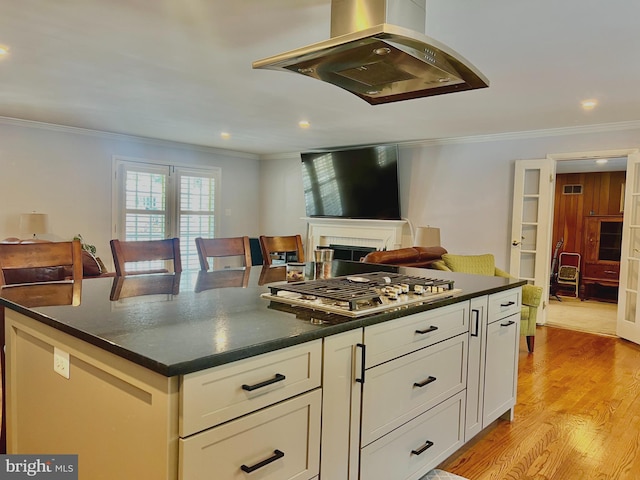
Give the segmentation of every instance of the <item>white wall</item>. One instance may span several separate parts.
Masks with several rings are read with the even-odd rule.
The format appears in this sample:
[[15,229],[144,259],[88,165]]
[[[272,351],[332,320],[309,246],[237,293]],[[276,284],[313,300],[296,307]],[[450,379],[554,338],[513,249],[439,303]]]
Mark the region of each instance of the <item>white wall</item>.
[[[259,191],[260,164],[257,156],[137,138],[64,128],[26,122],[0,120],[0,238],[25,236],[19,230],[19,215],[33,211],[49,214],[50,234],[41,237],[50,240],[68,240],[80,233],[87,242],[96,245],[98,254],[109,267],[113,268],[110,249],[111,229],[112,156],[116,155],[196,166],[201,165],[216,166],[222,169],[222,203],[219,207],[220,236],[255,235],[260,234]],[[224,216],[226,210],[232,211],[230,216]]]
[[[222,168],[222,204],[219,211],[231,210],[231,216],[220,216],[222,236],[292,234],[306,234],[299,153],[259,159],[252,155],[83,131],[24,122],[0,120],[0,238],[23,235],[19,231],[19,214],[36,210],[50,215],[51,234],[42,237],[54,240],[67,240],[79,233],[98,248],[98,253],[110,266],[111,258],[108,242],[111,237],[111,162],[114,155],[194,165],[212,165]],[[545,158],[548,154],[630,148],[640,146],[640,128],[616,131],[546,135],[498,136],[491,140],[414,145],[400,147],[400,187],[403,216],[415,226],[430,225],[441,227],[442,245],[451,252],[472,254],[490,252],[495,254],[497,265],[509,269],[513,167],[515,159]]]
[[[401,146],[399,167],[402,213],[414,226],[429,225],[440,227],[442,244],[449,252],[464,254],[494,253],[498,267],[509,269],[514,165],[516,159],[544,159],[548,154],[581,152],[613,149],[636,148],[640,145],[640,128],[626,130],[563,134],[555,132],[542,136],[538,134],[497,136],[491,139],[429,145]],[[271,157],[261,163],[261,188],[264,193],[261,205],[264,231],[306,234],[306,223],[300,219],[304,214],[299,155],[284,155],[279,158]]]

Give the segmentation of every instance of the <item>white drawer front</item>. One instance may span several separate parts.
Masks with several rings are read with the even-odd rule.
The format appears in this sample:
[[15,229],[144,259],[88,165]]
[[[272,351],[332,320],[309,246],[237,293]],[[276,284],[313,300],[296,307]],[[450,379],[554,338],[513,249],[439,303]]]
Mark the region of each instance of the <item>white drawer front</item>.
[[362,436],[361,445],[366,445],[403,424],[449,397],[463,390],[466,384],[468,335],[463,334],[453,338],[376,367],[367,371],[363,391]]
[[515,313],[521,313],[521,286],[513,289],[490,295],[488,305],[488,324],[511,315]]
[[364,342],[366,346],[366,369],[400,356],[459,334],[468,331],[468,308],[469,302],[461,302],[452,305],[374,325],[365,328],[364,337]]
[[319,474],[321,398],[320,389],[311,392],[185,439],[179,439],[179,479],[184,480],[209,480],[213,479],[236,480],[258,479],[263,480],[307,480]]
[[464,396],[463,391],[399,428],[362,449],[361,456],[361,479],[372,480],[417,480],[462,446],[463,442]]
[[180,392],[180,436],[185,437],[242,415],[320,386],[321,370],[321,339],[311,342],[276,351],[183,376]]
[[483,412],[483,425],[486,426],[515,405],[516,401],[520,323],[520,315],[515,314],[498,322],[494,322],[487,327],[487,337],[485,389]]

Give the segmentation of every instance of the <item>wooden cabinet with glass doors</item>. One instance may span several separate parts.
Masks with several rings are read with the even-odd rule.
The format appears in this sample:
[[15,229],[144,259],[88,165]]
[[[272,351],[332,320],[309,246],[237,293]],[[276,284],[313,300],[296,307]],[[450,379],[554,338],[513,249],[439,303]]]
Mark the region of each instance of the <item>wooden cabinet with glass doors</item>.
[[[617,300],[616,292],[619,281],[622,234],[622,225],[623,217],[618,215],[612,216],[585,216],[582,276],[582,298],[586,299],[594,297],[604,300]],[[607,289],[612,290],[611,286],[615,292],[606,293]],[[605,287],[605,289],[599,292],[598,287]]]

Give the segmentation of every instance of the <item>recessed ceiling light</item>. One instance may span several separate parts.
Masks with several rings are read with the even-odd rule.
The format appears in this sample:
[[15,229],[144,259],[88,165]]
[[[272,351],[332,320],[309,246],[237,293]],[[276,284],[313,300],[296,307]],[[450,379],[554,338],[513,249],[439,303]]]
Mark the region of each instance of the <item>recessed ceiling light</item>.
[[604,158],[600,158],[602,159],[597,159],[595,163],[599,165],[603,165],[608,163],[608,159]]
[[0,46],[0,57],[2,57],[8,55],[9,51],[9,49],[7,46],[1,45]]
[[309,121],[303,120],[298,123],[299,127],[305,129],[310,127],[310,125]]
[[227,132],[221,132],[220,134],[221,138],[225,139],[229,139],[231,136],[231,134]]
[[596,107],[598,103],[597,100],[593,99],[589,99],[581,101],[581,105],[584,110],[590,110]]

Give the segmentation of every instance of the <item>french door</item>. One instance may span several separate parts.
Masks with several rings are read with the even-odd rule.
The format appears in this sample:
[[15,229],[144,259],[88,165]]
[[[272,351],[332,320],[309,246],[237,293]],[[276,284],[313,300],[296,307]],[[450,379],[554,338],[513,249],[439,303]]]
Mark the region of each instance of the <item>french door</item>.
[[538,160],[516,160],[515,167],[511,246],[510,271],[511,275],[543,288],[543,308],[538,310],[537,324],[542,324],[546,323],[546,308],[549,292],[550,268],[549,262],[551,237],[552,233],[553,195],[555,184],[555,161],[550,159]]
[[640,309],[638,305],[638,296],[640,289],[640,153],[632,153],[628,155],[624,207],[622,246],[619,285],[617,321],[617,335],[640,345]]

